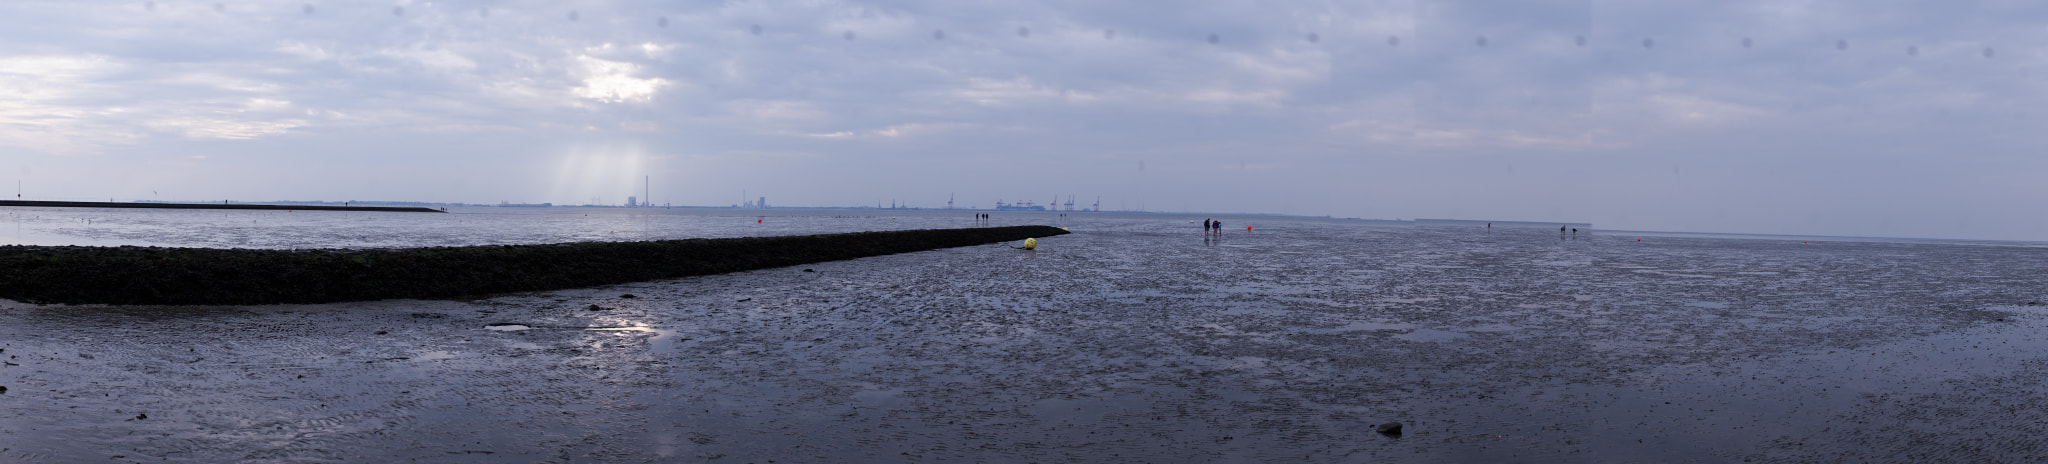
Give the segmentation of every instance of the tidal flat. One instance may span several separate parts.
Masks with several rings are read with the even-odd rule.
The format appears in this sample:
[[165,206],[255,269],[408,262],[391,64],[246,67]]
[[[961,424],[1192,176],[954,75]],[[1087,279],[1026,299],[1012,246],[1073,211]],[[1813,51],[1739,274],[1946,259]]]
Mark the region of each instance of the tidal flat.
[[205,248],[0,246],[0,298],[33,303],[152,305],[223,305],[331,303],[391,299],[445,299],[480,295],[565,289],[762,269],[952,247],[992,244],[1068,233],[1050,226],[1010,226],[737,238],[384,249],[253,250]]
[[[1232,462],[1490,462],[1626,462],[2037,461],[2048,457],[2048,428],[2034,417],[2048,405],[2048,279],[2048,247],[2016,244],[1584,233],[1574,240],[1545,229],[1478,229],[1294,218],[1225,218],[1234,231],[1206,240],[1192,218],[1160,215],[1015,215],[998,220],[1068,226],[1075,233],[1042,239],[1037,251],[982,245],[717,275],[458,300],[402,300],[306,305],[160,307],[0,303],[0,462]],[[1404,423],[1400,435],[1378,434],[1376,425]]]

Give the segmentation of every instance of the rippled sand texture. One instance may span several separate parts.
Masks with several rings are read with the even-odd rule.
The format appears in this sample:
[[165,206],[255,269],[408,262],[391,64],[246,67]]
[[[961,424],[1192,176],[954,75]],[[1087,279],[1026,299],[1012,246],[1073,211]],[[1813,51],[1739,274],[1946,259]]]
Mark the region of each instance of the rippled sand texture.
[[[1997,246],[1618,236],[1562,240],[1549,231],[1382,227],[1324,221],[1259,219],[1256,235],[1239,230],[1208,244],[1191,223],[1151,220],[1073,224],[1076,234],[1046,239],[1034,253],[995,244],[744,273],[476,300],[211,308],[0,307],[0,462],[434,461],[793,462],[1371,462],[1383,460],[1676,461],[2029,461],[2048,455],[2048,428],[2035,418],[2048,404],[2042,311],[2048,263],[2041,248]],[[1374,433],[1371,427],[1392,420],[1407,424],[1398,438]]]

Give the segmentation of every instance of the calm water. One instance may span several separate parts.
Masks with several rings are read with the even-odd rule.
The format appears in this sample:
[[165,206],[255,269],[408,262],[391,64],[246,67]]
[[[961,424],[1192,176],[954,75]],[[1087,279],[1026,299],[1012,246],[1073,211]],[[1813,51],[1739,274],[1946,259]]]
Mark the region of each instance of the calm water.
[[[1554,230],[1421,227],[1330,220],[1226,217],[1230,233],[1206,240],[1188,216],[999,214],[994,224],[1043,223],[1071,227],[1076,234],[1045,239],[1035,253],[994,244],[725,275],[470,300],[200,308],[0,305],[0,462],[138,461],[959,462],[1777,461],[2037,461],[2048,455],[2048,428],[2035,417],[2048,406],[2048,309],[2048,250],[2024,245],[1589,234],[1562,240]],[[22,211],[15,241],[282,248],[445,245],[731,236],[971,226],[959,213],[779,212],[761,219],[729,211],[483,210],[444,215],[236,212]],[[1407,424],[1398,438],[1371,431],[1388,420]]]

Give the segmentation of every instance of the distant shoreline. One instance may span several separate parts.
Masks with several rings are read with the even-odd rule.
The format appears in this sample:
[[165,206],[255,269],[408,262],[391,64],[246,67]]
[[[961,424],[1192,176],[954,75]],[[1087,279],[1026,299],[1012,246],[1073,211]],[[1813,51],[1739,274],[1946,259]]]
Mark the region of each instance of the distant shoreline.
[[308,205],[240,204],[129,202],[34,201],[28,200],[0,200],[0,206],[25,207],[119,208],[166,209],[218,209],[241,210],[297,210],[320,211],[399,212],[424,212],[443,213],[443,210],[421,207],[336,206]]
[[141,305],[223,305],[302,304],[395,299],[436,299],[586,287],[737,272],[1061,235],[1069,232],[1050,226],[1013,226],[739,238],[351,250],[344,249],[284,250],[136,247],[0,246],[0,297],[30,303]]

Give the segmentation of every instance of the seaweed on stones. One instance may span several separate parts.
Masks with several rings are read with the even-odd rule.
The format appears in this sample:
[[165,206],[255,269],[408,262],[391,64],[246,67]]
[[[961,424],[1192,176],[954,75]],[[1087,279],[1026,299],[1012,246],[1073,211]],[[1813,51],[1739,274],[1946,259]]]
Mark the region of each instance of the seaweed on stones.
[[576,288],[753,270],[1061,235],[1068,232],[1047,225],[1010,227],[918,230],[772,237],[385,249],[266,250],[150,247],[0,246],[0,298],[36,303],[137,305],[214,305],[301,304],[409,298],[442,299],[506,293]]

